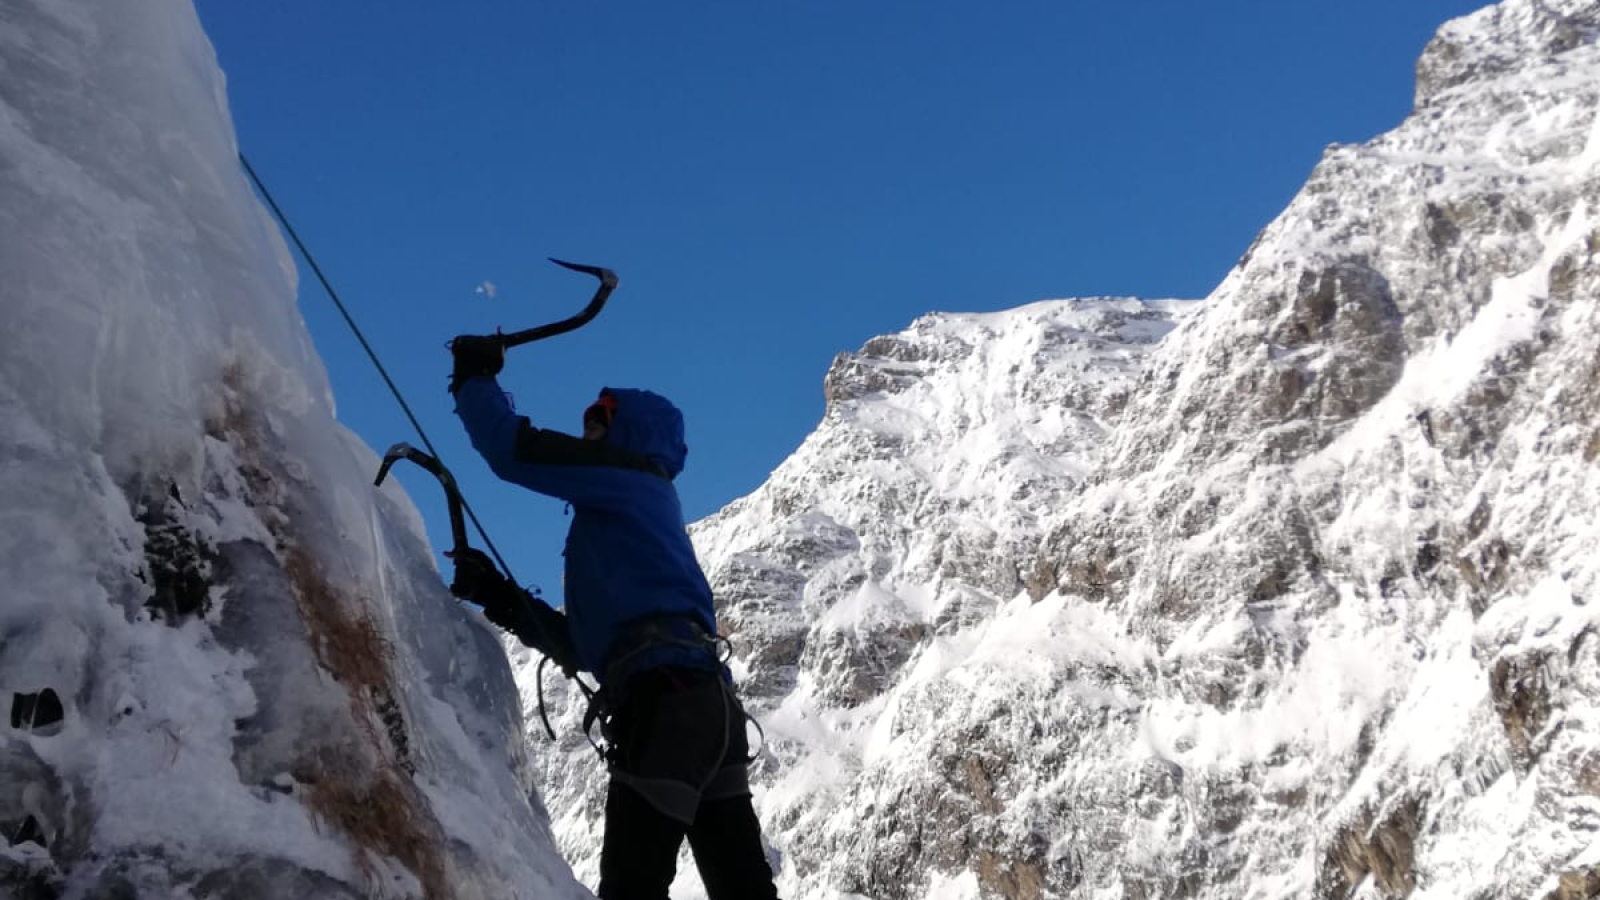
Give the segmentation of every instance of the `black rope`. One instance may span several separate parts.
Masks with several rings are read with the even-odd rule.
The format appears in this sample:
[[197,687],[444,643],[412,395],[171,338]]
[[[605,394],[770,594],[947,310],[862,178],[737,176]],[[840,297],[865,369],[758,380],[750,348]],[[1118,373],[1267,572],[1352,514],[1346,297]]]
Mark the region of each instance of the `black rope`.
[[[431,455],[437,459],[441,458],[416,416],[333,287],[320,268],[314,258],[247,159],[241,151],[239,158],[243,168],[318,280],[357,339]],[[510,570],[470,506],[463,496],[462,506],[489,550],[509,578]]]

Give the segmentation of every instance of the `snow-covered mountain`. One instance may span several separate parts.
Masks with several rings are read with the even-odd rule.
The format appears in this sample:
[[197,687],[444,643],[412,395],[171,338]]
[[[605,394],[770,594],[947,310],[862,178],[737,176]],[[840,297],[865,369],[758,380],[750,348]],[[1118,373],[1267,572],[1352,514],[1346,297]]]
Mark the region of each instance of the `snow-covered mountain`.
[[[1299,195],[1202,305],[1064,300],[986,316],[932,315],[833,364],[824,422],[760,490],[692,528],[736,648],[743,688],[767,731],[757,799],[790,898],[1359,898],[1600,898],[1600,400],[1600,4],[1570,0],[1510,0],[1444,26],[1420,59],[1415,110],[1397,129],[1361,146],[1331,146]],[[575,738],[562,739],[570,757],[545,751],[545,783],[563,850],[579,859],[594,842],[599,772]]]
[[[833,362],[823,423],[759,490],[692,528],[736,650],[741,687],[767,733],[757,799],[788,898],[1578,899],[1600,897],[1600,552],[1600,3],[1508,0],[1443,27],[1419,63],[1416,110],[1399,128],[1365,145],[1331,148],[1301,193],[1207,301],[1061,300],[985,315],[934,314]],[[371,488],[377,457],[336,423],[325,377],[294,306],[293,270],[282,242],[240,175],[219,72],[188,0],[6,0],[0,17],[0,516],[0,704],[0,894],[13,897],[583,897],[551,843],[592,883],[603,773],[577,728],[578,703],[551,684],[559,744],[546,744],[518,713],[535,689],[529,657],[502,665],[492,632],[443,593],[414,509],[398,490]]]
[[545,811],[530,803],[516,689],[492,629],[462,611],[441,587],[416,511],[398,490],[371,487],[379,459],[335,421],[327,380],[295,305],[294,271],[281,239],[242,177],[219,70],[189,0],[6,0],[0,8],[0,518],[0,705],[0,895],[9,898],[536,898],[588,896],[554,853]]
[[1594,257],[1600,237],[1600,5],[1513,0],[1444,26],[1419,61],[1416,109],[1397,129],[1361,147],[1331,147],[1303,190],[1193,318],[1162,346],[1117,431],[1106,466],[1038,553],[1041,593],[1106,610],[1149,651],[1145,667],[1115,674],[1135,703],[1079,750],[1100,777],[1136,780],[1140,789],[1098,804],[1130,815],[1093,838],[1123,848],[1119,859],[1085,858],[1082,885],[1121,883],[1153,897],[1593,897],[1600,894],[1600,696],[1600,641],[1594,604],[1600,584],[1600,406],[1600,305]]
[[1511,0],[1444,26],[1420,59],[1415,110],[1399,128],[1361,147],[1331,147],[1303,190],[1199,311],[1156,354],[1114,438],[1106,465],[1038,554],[1039,594],[1106,610],[1147,652],[1142,667],[1114,673],[1133,701],[1078,751],[1103,786],[1122,778],[1139,789],[1103,797],[1097,808],[1124,814],[1093,839],[1124,848],[1117,859],[1084,858],[1084,888],[1117,882],[1146,896],[1257,897],[1571,898],[1600,896],[1600,633],[1594,605],[1600,585],[1600,271],[1600,4]]

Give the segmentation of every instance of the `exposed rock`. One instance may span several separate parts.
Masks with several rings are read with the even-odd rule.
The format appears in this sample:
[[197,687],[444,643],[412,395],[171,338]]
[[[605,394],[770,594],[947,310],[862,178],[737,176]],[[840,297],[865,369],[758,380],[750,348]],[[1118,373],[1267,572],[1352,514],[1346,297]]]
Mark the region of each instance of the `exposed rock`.
[[1356,886],[1369,876],[1385,897],[1399,899],[1409,895],[1416,885],[1415,854],[1423,810],[1420,800],[1410,799],[1400,804],[1377,821],[1368,819],[1351,824],[1340,831],[1328,850],[1318,888],[1317,897],[1333,900],[1349,897]]

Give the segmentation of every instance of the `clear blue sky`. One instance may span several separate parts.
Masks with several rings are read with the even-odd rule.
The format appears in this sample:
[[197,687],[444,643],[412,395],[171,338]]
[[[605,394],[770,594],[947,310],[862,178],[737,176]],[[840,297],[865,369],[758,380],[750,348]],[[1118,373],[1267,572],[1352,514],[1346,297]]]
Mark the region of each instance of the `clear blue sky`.
[[[462,438],[445,389],[451,335],[523,328],[576,312],[595,283],[544,262],[549,255],[613,267],[622,283],[606,313],[582,331],[514,351],[502,380],[536,424],[577,432],[580,412],[601,385],[650,387],[676,400],[688,417],[690,464],[678,484],[691,522],[756,488],[820,420],[822,378],[833,356],[934,310],[983,311],[1065,296],[1204,297],[1297,190],[1329,142],[1361,142],[1398,124],[1411,107],[1414,61],[1440,23],[1483,5],[1469,0],[1240,0],[1091,3],[1062,0],[739,0],[568,2],[372,0],[256,2],[197,0],[225,73],[240,143],[369,335],[518,577],[557,598],[565,514],[560,504],[496,482]],[[330,371],[342,419],[378,450],[416,436],[303,265],[301,307]],[[440,550],[448,545],[442,497],[426,476],[401,472]],[[495,300],[474,292],[486,280],[499,288]]]

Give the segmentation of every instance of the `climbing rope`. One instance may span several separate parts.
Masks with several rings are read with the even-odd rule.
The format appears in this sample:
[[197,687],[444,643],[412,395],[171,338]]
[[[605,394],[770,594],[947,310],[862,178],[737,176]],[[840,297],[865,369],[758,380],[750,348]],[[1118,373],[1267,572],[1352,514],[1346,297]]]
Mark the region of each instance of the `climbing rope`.
[[[431,455],[437,459],[439,455],[424,429],[376,353],[314,258],[245,156],[241,151],[239,158],[243,168],[266,203],[316,277],[362,347]],[[462,497],[462,506],[489,551],[509,578],[510,570],[471,507]]]

